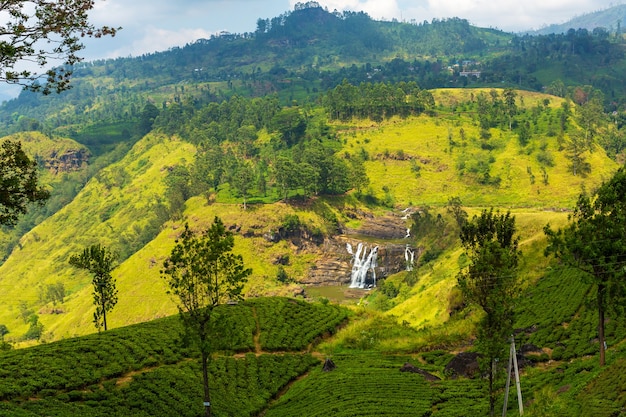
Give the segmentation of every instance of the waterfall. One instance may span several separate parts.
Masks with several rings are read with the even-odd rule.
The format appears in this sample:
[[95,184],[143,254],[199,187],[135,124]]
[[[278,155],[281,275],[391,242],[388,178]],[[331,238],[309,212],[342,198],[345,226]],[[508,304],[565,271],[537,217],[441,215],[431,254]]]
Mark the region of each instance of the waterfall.
[[[375,270],[377,258],[378,246],[372,248],[368,256],[367,250],[362,243],[358,243],[356,253],[354,253],[352,247],[348,242],[347,246],[347,250],[349,254],[353,255],[353,259],[350,288],[370,288],[376,286],[376,275]],[[370,279],[368,279],[368,273],[371,269]]]
[[406,269],[407,271],[411,271],[413,270],[414,262],[414,254],[415,254],[414,250],[411,250],[408,244],[407,244],[405,248],[405,253]]

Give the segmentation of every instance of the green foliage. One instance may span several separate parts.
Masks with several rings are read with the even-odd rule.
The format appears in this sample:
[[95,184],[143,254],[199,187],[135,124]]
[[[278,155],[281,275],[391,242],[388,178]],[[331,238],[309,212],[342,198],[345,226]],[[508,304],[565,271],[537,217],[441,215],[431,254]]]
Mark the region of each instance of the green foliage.
[[458,283],[465,298],[471,303],[479,306],[484,313],[478,324],[477,349],[486,358],[483,369],[489,376],[489,391],[491,416],[493,413],[495,403],[494,376],[496,372],[495,359],[504,357],[504,347],[513,329],[513,313],[514,299],[518,290],[517,270],[520,253],[518,249],[519,237],[516,237],[515,217],[508,212],[504,216],[491,211],[483,210],[480,216],[476,216],[462,227],[460,237],[471,264],[458,274]]
[[282,284],[287,284],[293,281],[292,280],[292,279],[285,270],[285,269],[282,265],[278,265],[278,268],[276,274],[276,280]]
[[459,196],[452,197],[448,200],[447,209],[448,213],[452,214],[459,228],[461,228],[467,223],[468,215],[466,211],[462,207],[462,202]]
[[282,228],[286,233],[291,234],[295,233],[300,230],[300,228],[304,226],[300,220],[297,214],[287,214],[282,220]]
[[155,105],[151,103],[147,103],[144,107],[142,111],[140,116],[139,129],[141,135],[145,135],[151,130],[155,120],[159,114],[159,110]]
[[[95,5],[89,1],[80,1],[61,6],[43,1],[35,1],[28,5],[33,9],[26,12],[24,9],[25,1],[13,1],[3,4],[2,9],[7,15],[4,32],[5,36],[2,46],[3,51],[0,60],[0,81],[12,84],[22,85],[32,91],[41,91],[45,96],[53,91],[58,93],[70,88],[69,79],[72,72],[69,68],[81,60],[77,53],[85,47],[80,42],[80,38],[86,36],[99,38],[105,35],[115,35],[117,29],[105,26],[99,29],[89,22],[88,14]],[[49,60],[63,62],[57,68],[46,71],[46,83],[42,85],[39,81],[41,77],[38,72],[27,69],[15,70],[15,68],[22,68],[24,63],[36,63],[40,67],[45,67]]]
[[243,286],[252,270],[244,267],[242,256],[231,253],[235,242],[231,231],[227,231],[221,219],[216,216],[211,226],[199,235],[192,231],[187,223],[183,232],[172,251],[170,257],[164,261],[161,275],[166,279],[170,292],[177,297],[180,316],[187,335],[191,338],[201,352],[204,393],[204,402],[209,416],[211,407],[209,386],[208,365],[210,352],[214,350],[217,342],[222,338],[227,339],[230,328],[225,322],[216,317],[215,306],[240,299]]
[[49,192],[39,184],[37,166],[36,162],[30,160],[23,150],[20,141],[8,140],[2,141],[0,152],[0,190],[2,190],[0,201],[0,225],[14,225],[17,221],[19,215],[26,213],[27,208],[29,203],[33,202],[42,203],[49,197]]
[[548,224],[544,230],[548,238],[548,246],[545,251],[546,255],[552,254],[570,266],[580,269],[597,290],[595,297],[598,313],[598,333],[600,348],[600,362],[603,366],[605,362],[604,342],[605,312],[610,309],[618,312],[622,310],[622,302],[626,293],[624,282],[623,255],[626,249],[624,245],[624,230],[623,225],[626,220],[626,171],[622,166],[610,180],[599,188],[592,200],[585,192],[580,195],[572,216],[570,225],[554,232]]
[[430,235],[435,236],[440,236],[443,234],[445,226],[445,221],[441,214],[434,215],[429,207],[425,206],[421,210],[417,211],[411,215],[412,224],[411,227],[411,235],[418,239],[426,237]]
[[285,108],[276,113],[273,117],[270,123],[273,129],[279,133],[281,139],[287,147],[291,147],[301,141],[304,137],[307,126],[307,122],[299,108]]
[[52,302],[54,306],[58,303],[63,303],[66,293],[64,284],[61,282],[56,282],[52,284],[47,284],[39,288],[40,292],[39,297],[40,301],[45,303]]
[[[320,366],[307,377],[294,386],[268,409],[266,416],[271,417],[300,415],[315,416],[351,416],[355,415],[400,416],[454,416],[471,414],[484,415],[488,412],[488,405],[484,399],[484,392],[477,380],[427,382],[423,376],[417,373],[399,371],[405,362],[415,363],[413,358],[369,353],[352,353],[348,355],[333,355],[332,359],[337,368],[329,372],[323,372]],[[432,372],[434,368],[426,364],[426,369]],[[415,364],[421,368],[422,364]]]
[[118,300],[115,280],[110,273],[114,269],[115,257],[108,248],[99,244],[96,244],[84,249],[80,255],[72,255],[69,260],[70,265],[82,269],[86,269],[92,276],[93,293],[94,303],[96,310],[94,313],[94,323],[99,332],[102,327],[106,332],[107,328],[107,322],[106,313],[111,311],[117,303]]
[[254,171],[251,163],[244,161],[239,161],[237,165],[234,170],[235,171],[233,175],[232,183],[239,196],[243,197],[243,208],[246,209],[247,199],[251,191],[254,187],[255,176],[254,175]]
[[25,340],[38,340],[42,337],[44,327],[42,323],[39,322],[39,317],[35,314],[30,315],[28,320],[29,327],[27,331],[22,338]]
[[[105,333],[70,339],[21,350],[4,352],[0,356],[0,394],[3,410],[13,415],[95,415],[143,416],[160,415],[164,409],[185,417],[197,415],[202,412],[202,404],[196,400],[201,394],[202,369],[197,363],[188,359],[197,357],[197,352],[184,346],[178,338],[182,329],[180,319],[169,317],[142,324],[111,330]],[[215,317],[231,330],[228,338],[217,338],[216,352],[252,352],[256,349],[253,337],[272,341],[277,350],[299,351],[339,323],[338,315],[344,318],[347,311],[337,306],[313,304],[278,298],[268,298],[242,302],[237,305],[222,305],[215,308]],[[258,414],[275,395],[291,381],[319,362],[315,357],[301,353],[272,355],[249,353],[242,357],[216,356],[209,366],[215,413],[239,416]],[[297,343],[289,337],[282,339],[286,344],[281,346],[277,337],[285,331],[293,337],[304,317],[310,331],[297,337]],[[264,330],[273,333],[268,337],[263,337]]]
[[164,262],[161,274],[166,280],[172,294],[178,298],[178,304],[183,322],[195,336],[199,337],[201,350],[209,335],[204,327],[208,325],[214,307],[227,302],[240,299],[243,286],[252,270],[244,268],[242,256],[233,254],[234,239],[232,233],[226,229],[220,218],[216,217],[209,229],[198,234],[189,228],[187,223],[169,258]]
[[328,91],[323,98],[323,104],[331,119],[347,121],[353,118],[368,118],[379,122],[386,118],[390,118],[397,115],[404,117],[411,115],[418,115],[434,106],[434,99],[428,91],[421,90],[415,82],[401,82],[396,84],[374,83],[362,83],[358,86],[354,86],[344,79],[342,83],[333,89]]
[[190,174],[188,169],[182,165],[177,165],[170,170],[165,180],[165,183],[167,187],[166,196],[169,203],[169,217],[176,220],[180,219],[184,210],[186,200],[191,197],[190,182]]

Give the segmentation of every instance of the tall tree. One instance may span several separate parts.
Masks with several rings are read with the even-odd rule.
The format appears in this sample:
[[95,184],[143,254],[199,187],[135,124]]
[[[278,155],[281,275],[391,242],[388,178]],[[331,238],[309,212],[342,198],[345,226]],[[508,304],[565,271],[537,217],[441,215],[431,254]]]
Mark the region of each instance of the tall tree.
[[494,380],[496,373],[496,359],[504,356],[506,344],[513,329],[513,300],[518,290],[517,266],[520,253],[518,246],[519,237],[516,237],[515,217],[508,212],[503,215],[496,213],[492,209],[483,211],[480,216],[475,216],[461,228],[460,238],[470,262],[468,267],[460,271],[457,277],[459,286],[466,300],[480,307],[484,314],[478,324],[477,349],[483,356],[482,364],[489,376],[490,415],[494,416],[495,404]]
[[251,190],[254,188],[255,176],[254,168],[251,162],[244,160],[237,160],[232,178],[233,183],[232,185],[237,194],[243,198],[243,209],[246,210],[247,206],[247,200]]
[[585,152],[590,149],[588,145],[587,140],[583,134],[579,132],[575,132],[570,135],[568,142],[566,140],[566,154],[570,161],[570,168],[573,175],[586,176],[591,170],[591,164],[585,159]]
[[[80,39],[84,37],[92,37],[99,38],[106,35],[114,36],[118,29],[106,26],[98,28],[89,22],[88,15],[94,6],[95,0],[67,0],[61,1],[39,0],[5,0],[0,5],[0,11],[3,17],[3,22],[0,26],[0,81],[24,86],[32,90],[48,94],[53,91],[64,91],[70,87],[71,66],[82,60],[78,54],[84,47]],[[23,63],[34,62],[42,69],[51,63],[62,65],[55,69],[48,69],[42,77],[28,69],[23,69]],[[44,83],[38,82],[43,77]]]
[[369,186],[370,182],[364,163],[362,159],[358,157],[352,157],[350,160],[350,167],[349,178],[350,184],[352,188],[356,189],[358,195],[360,195],[364,189],[365,189]]
[[180,316],[187,333],[196,343],[201,353],[204,393],[205,415],[210,417],[211,409],[208,370],[208,363],[211,351],[211,338],[215,325],[212,320],[215,307],[228,301],[241,299],[243,286],[252,271],[244,267],[242,256],[233,254],[234,240],[232,232],[228,231],[220,218],[216,217],[211,227],[198,235],[185,224],[185,228],[172,251],[170,256],[164,263],[161,275],[166,279],[170,293],[177,297]]
[[287,201],[289,191],[298,187],[301,183],[301,179],[300,172],[297,164],[287,157],[283,156],[278,156],[273,166],[274,176],[284,201]]
[[17,221],[20,214],[25,214],[29,203],[36,202],[42,204],[49,196],[49,192],[38,184],[37,162],[30,160],[23,150],[19,141],[9,140],[5,140],[0,146],[0,225],[14,225]]
[[619,311],[622,307],[626,290],[626,271],[623,266],[626,259],[626,206],[626,169],[622,166],[612,178],[601,186],[591,199],[585,192],[580,195],[573,213],[570,217],[570,224],[564,228],[554,231],[548,224],[544,229],[548,239],[548,245],[545,251],[546,256],[553,255],[567,265],[578,269],[583,272],[583,279],[596,286],[595,299],[598,316],[598,332],[600,359],[600,364],[605,365],[605,314],[608,310]]
[[94,303],[96,310],[94,314],[94,323],[98,331],[102,328],[107,331],[107,320],[106,313],[112,310],[118,301],[115,280],[110,273],[114,269],[115,257],[108,248],[99,244],[96,244],[84,249],[80,255],[72,255],[69,261],[70,265],[82,269],[86,269],[92,274],[92,278]]
[[446,208],[448,213],[452,214],[459,228],[461,228],[466,224],[468,220],[468,216],[467,212],[463,208],[461,197],[456,196],[449,198]]
[[283,143],[290,147],[296,144],[304,138],[307,126],[307,122],[306,118],[302,113],[299,108],[295,107],[291,108],[285,108],[275,114],[271,121],[271,124],[274,130],[278,132]]
[[508,119],[508,126],[509,130],[512,130],[513,117],[517,114],[516,97],[517,95],[514,89],[507,88],[503,91],[505,111],[507,115]]
[[577,122],[582,129],[585,144],[591,151],[596,137],[600,129],[606,125],[605,116],[603,110],[603,97],[601,93],[596,91],[589,99],[579,106],[577,114]]

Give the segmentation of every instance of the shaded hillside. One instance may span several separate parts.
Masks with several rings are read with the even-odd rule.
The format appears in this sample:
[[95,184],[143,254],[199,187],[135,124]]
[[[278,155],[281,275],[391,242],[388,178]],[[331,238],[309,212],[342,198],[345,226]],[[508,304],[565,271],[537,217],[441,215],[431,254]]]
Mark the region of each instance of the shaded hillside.
[[25,215],[21,216],[14,227],[0,227],[0,258],[3,263],[23,235],[46,218],[56,212],[75,197],[77,193],[87,180],[91,170],[89,163],[93,163],[89,150],[84,146],[68,138],[56,137],[48,137],[39,132],[31,131],[10,135],[7,139],[20,141],[25,152],[38,163],[40,170],[40,181],[47,187],[51,194],[45,205],[31,205]]

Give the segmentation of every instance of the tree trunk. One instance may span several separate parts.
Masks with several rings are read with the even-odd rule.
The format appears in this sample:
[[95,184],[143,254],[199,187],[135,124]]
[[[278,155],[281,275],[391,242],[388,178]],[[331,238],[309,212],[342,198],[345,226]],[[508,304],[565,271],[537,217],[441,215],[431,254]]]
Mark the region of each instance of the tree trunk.
[[202,349],[201,359],[202,361],[203,385],[204,389],[204,399],[205,417],[211,417],[211,412],[210,395],[208,373],[208,354]]
[[494,417],[495,415],[495,394],[493,386],[494,384],[495,365],[495,361],[492,357],[490,368],[489,377],[489,391],[490,417]]
[[604,284],[598,284],[597,303],[598,301],[598,314],[599,318],[598,325],[598,336],[600,347],[600,366],[605,366],[605,347],[604,324],[604,296],[605,288]]
[[107,327],[106,312],[105,305],[106,301],[105,301],[103,293],[102,292],[100,293],[101,299],[101,304],[103,319],[103,323],[104,331],[107,331]]

